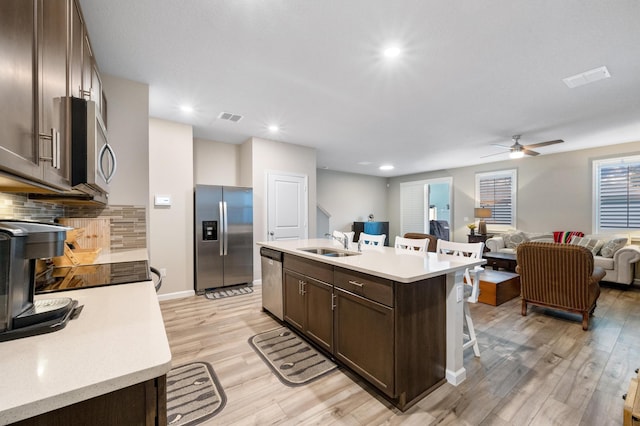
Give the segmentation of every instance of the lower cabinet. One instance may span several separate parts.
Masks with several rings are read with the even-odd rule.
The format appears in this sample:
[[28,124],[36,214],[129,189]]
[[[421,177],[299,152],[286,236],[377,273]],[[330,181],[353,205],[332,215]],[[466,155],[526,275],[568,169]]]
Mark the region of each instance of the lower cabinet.
[[444,382],[446,357],[446,280],[444,275],[407,283],[402,283],[284,253],[283,263],[284,281],[284,319],[291,326],[374,386],[400,409],[405,410]]
[[46,413],[20,421],[14,424],[19,426],[84,425],[99,425],[110,426],[131,425],[150,426],[167,424],[166,375],[143,382]]
[[329,352],[333,351],[333,336],[332,285],[295,272],[284,269],[284,318],[288,323],[304,333],[321,347]]
[[336,299],[334,317],[335,357],[364,377],[388,396],[395,397],[394,374],[394,309],[350,293],[335,287]]

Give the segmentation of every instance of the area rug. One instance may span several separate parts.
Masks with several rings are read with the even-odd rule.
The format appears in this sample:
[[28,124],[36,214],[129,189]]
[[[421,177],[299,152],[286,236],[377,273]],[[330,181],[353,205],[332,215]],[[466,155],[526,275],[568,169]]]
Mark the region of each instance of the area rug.
[[253,287],[249,285],[243,285],[239,286],[229,287],[210,290],[205,292],[205,297],[213,300],[228,297],[246,294],[249,294],[253,292]]
[[282,382],[289,386],[296,386],[308,383],[336,369],[337,365],[285,326],[277,329],[256,335],[249,339],[250,344]]
[[172,425],[177,425],[181,426],[196,425],[212,417],[222,410],[226,402],[226,396],[219,382],[211,365],[205,362],[195,362],[171,369],[167,375],[167,424]]

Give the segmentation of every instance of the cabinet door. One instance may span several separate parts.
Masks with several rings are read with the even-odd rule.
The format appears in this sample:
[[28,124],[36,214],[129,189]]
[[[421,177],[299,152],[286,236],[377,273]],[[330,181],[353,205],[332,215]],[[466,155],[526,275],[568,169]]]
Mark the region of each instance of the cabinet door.
[[307,311],[306,316],[306,323],[305,333],[312,339],[327,351],[331,352],[333,348],[333,313],[332,306],[333,286],[318,280],[307,278],[303,287]]
[[39,0],[39,8],[40,33],[38,39],[39,67],[38,71],[39,87],[39,127],[41,154],[40,158],[43,166],[43,177],[46,182],[59,187],[69,187],[69,173],[66,137],[63,133],[65,126],[67,103],[62,101],[67,95],[67,22],[69,14],[68,5],[68,0]]
[[334,287],[334,292],[336,296],[336,306],[334,312],[334,355],[341,361],[361,375],[390,397],[395,397],[394,368],[394,309]]
[[305,301],[304,296],[302,293],[302,286],[304,282],[304,276],[285,269],[284,272],[284,317],[285,321],[302,331],[304,331],[305,325]]
[[82,57],[84,45],[84,26],[80,9],[76,1],[72,1],[71,8],[70,50],[69,61],[69,95],[78,98],[83,98],[83,66]]
[[37,140],[35,136],[35,123],[34,118],[35,100],[34,57],[36,26],[34,0],[1,0],[0,5],[0,50],[2,54],[2,60],[6,61],[0,80],[0,147],[0,168],[29,177],[41,178],[41,170],[38,159]]

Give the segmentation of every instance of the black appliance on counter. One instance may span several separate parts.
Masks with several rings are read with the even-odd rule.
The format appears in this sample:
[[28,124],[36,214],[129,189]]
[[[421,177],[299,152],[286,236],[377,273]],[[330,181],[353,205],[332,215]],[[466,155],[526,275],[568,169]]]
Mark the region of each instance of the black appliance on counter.
[[34,302],[35,285],[36,259],[63,255],[67,228],[61,225],[11,220],[1,220],[0,228],[0,341],[4,341],[58,330],[64,327],[72,315],[77,305],[77,301],[67,298],[40,299]]
[[39,294],[63,291],[91,287],[97,287],[145,281],[151,280],[150,273],[151,269],[146,260],[137,261],[71,266],[54,266],[50,263],[36,275],[35,286],[35,293]]

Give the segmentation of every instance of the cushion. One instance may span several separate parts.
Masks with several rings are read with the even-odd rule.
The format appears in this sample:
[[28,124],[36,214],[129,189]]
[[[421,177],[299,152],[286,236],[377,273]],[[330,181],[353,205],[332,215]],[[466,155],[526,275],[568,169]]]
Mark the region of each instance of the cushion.
[[504,247],[514,249],[520,244],[527,241],[527,238],[523,232],[513,232],[515,233],[510,233],[502,235],[505,245]]
[[606,270],[612,270],[615,268],[615,264],[613,259],[611,258],[606,258],[601,256],[597,256],[595,257],[594,258],[594,266],[598,266],[601,267]]
[[528,241],[535,242],[554,242],[554,235],[551,233],[540,233],[536,234],[529,234],[528,237]]
[[553,234],[554,238],[554,242],[559,243],[568,243],[572,240],[571,239],[573,236],[584,237],[584,233],[579,231],[554,231]]
[[578,245],[586,248],[590,250],[595,257],[598,254],[605,243],[605,241],[596,239],[585,238],[581,237],[573,236],[571,239],[570,244],[574,245]]
[[600,256],[607,258],[613,258],[614,254],[620,249],[625,246],[627,242],[627,238],[616,238],[606,242],[603,246],[600,251]]

